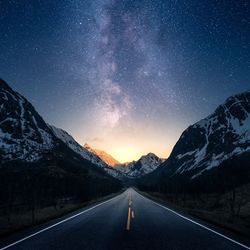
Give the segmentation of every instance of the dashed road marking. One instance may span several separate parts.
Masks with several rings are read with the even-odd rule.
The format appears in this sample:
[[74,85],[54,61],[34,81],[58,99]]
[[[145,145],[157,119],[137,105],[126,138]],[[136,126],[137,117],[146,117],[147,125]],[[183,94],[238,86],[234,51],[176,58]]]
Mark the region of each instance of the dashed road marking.
[[134,214],[134,210],[132,210],[132,215],[131,213],[132,219],[134,219],[135,215]]
[[126,230],[129,231],[130,230],[130,226],[131,214],[131,207],[129,207],[128,210],[128,214],[127,223]]

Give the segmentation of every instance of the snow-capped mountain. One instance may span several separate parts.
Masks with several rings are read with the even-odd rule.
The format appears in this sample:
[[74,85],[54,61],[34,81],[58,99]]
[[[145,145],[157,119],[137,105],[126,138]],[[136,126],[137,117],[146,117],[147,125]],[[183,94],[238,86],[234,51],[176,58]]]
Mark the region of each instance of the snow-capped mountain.
[[129,178],[137,178],[152,172],[153,171],[163,162],[163,160],[152,153],[149,153],[149,154],[142,156],[138,161],[134,161],[130,163],[121,165],[117,167],[116,168],[116,169],[124,174]]
[[62,143],[86,160],[92,163],[114,177],[120,178],[121,174],[117,171],[110,167],[105,163],[96,155],[90,152],[76,142],[66,131],[47,124],[30,103],[21,95],[13,90],[2,80],[0,80],[0,163],[16,160],[27,162],[36,162],[43,158],[46,153],[51,152],[60,144]]
[[15,197],[12,204],[20,203],[28,205],[25,209],[30,209],[30,199],[33,199],[32,203],[37,206],[46,206],[62,200],[86,201],[121,190],[121,183],[106,172],[110,171],[90,162],[76,145],[75,141],[68,135],[63,138],[63,132],[50,127],[36,111],[32,105],[21,95],[13,90],[2,80],[0,80],[0,181],[2,189],[2,193],[0,197],[0,202],[4,207],[6,204],[6,197]]
[[121,164],[110,155],[103,151],[96,149],[91,148],[88,144],[85,144],[84,147],[86,149],[90,152],[98,156],[108,165],[114,167],[115,170],[125,177],[129,178],[130,179],[134,179],[142,176],[151,172],[157,168],[157,167],[164,161],[155,155],[156,154],[150,153],[148,154],[143,156],[137,161]]
[[76,142],[73,137],[63,130],[55,127],[56,126],[49,125],[54,134],[57,138],[63,142],[71,149],[76,153],[80,155],[83,158],[88,160],[92,163],[103,169],[106,172],[112,176],[118,178],[122,178],[122,175],[115,169],[106,164],[100,157],[93,152],[90,151]]
[[28,101],[21,95],[10,88],[4,81],[0,79],[0,162],[11,160],[25,160],[23,161],[31,162],[39,160],[46,151],[51,150],[54,146],[55,142],[50,130],[42,118]]
[[243,154],[250,152],[250,91],[249,91],[233,96],[227,99],[224,104],[220,105],[213,114],[189,127],[185,130],[176,144],[168,160],[161,168],[170,172],[172,176],[185,174],[189,175],[190,179],[195,179],[204,173],[221,165],[224,161]]
[[93,153],[103,160],[107,165],[114,167],[121,164],[120,162],[115,159],[109,154],[104,151],[96,149],[94,149],[89,145],[86,143],[84,146],[84,148],[88,150],[89,152]]

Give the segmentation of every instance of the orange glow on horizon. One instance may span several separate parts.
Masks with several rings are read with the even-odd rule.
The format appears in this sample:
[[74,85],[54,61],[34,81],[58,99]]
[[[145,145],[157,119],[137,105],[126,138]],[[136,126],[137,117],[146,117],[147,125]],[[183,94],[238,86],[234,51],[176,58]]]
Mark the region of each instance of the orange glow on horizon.
[[122,147],[120,148],[116,148],[109,151],[110,156],[111,155],[117,160],[121,163],[131,162],[132,161],[137,160],[142,156],[142,152],[139,150],[135,148],[129,147]]
[[83,146],[86,142],[91,148],[103,151],[110,155],[115,159],[121,163],[123,163],[140,160],[141,156],[146,155],[149,153],[153,153],[159,157],[165,159],[168,157],[171,152],[174,145],[178,139],[181,133],[175,127],[173,130],[167,131],[163,134],[161,127],[158,126],[147,128],[143,126],[135,126],[129,129],[129,130],[122,127],[113,128],[112,130],[108,130],[100,129],[100,131],[98,127],[93,126],[85,133],[89,136],[82,136],[82,130],[78,128],[71,133],[75,135],[75,139]]

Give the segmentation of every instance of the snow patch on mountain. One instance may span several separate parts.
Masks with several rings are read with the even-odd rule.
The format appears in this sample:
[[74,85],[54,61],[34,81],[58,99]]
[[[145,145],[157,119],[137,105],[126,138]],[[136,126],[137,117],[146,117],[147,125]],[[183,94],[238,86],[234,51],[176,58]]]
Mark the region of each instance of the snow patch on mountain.
[[38,161],[48,149],[49,150],[54,147],[54,142],[49,130],[43,120],[28,101],[22,96],[10,88],[4,81],[0,80],[0,154],[0,161],[20,160],[30,162]]
[[87,160],[101,168],[110,175],[117,178],[121,178],[122,177],[120,173],[115,169],[109,166],[104,162],[95,154],[89,151],[78,143],[76,142],[74,138],[65,131],[52,125],[48,125],[51,129],[56,137],[66,144],[68,147],[83,158]]
[[93,153],[97,155],[99,157],[108,165],[112,167],[114,167],[121,164],[120,162],[115,159],[109,154],[102,150],[94,149],[89,145],[86,143],[84,146],[84,148],[88,150],[88,151]]
[[175,174],[182,174],[191,170],[197,172],[190,178],[193,179],[200,175],[204,172],[220,165],[224,161],[236,155],[242,154],[244,152],[250,152],[250,90],[241,94],[228,98],[225,103],[217,108],[213,114],[191,126],[186,130],[183,133],[173,150],[169,158],[169,165],[175,166],[176,169]]
[[155,170],[163,161],[164,160],[158,157],[154,154],[152,153],[150,153],[146,155],[141,157],[138,161],[134,161],[130,163],[116,167],[116,169],[124,174],[129,178],[137,178],[149,173]]

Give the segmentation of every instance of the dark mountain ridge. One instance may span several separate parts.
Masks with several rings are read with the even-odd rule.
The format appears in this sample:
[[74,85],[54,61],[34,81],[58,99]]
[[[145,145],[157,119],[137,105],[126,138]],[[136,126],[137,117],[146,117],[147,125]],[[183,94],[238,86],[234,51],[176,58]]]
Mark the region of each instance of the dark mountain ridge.
[[[36,207],[48,205],[50,201],[69,200],[76,200],[79,202],[87,201],[120,190],[121,186],[120,182],[109,175],[100,167],[73,150],[69,145],[55,135],[53,130],[47,124],[30,103],[21,95],[10,88],[2,79],[0,82],[0,187],[0,203],[3,207],[8,206],[14,207],[21,203],[27,209],[34,203]],[[30,192],[34,193],[34,199],[29,198]],[[9,205],[7,201],[11,201]],[[31,188],[28,191],[27,187]]]
[[[199,186],[204,189],[219,189],[223,186],[232,186],[240,184],[240,181],[249,182],[249,164],[247,163],[250,158],[250,90],[246,92],[230,97],[211,114],[206,118],[189,127],[184,131],[174,147],[169,158],[157,170],[138,181],[144,185],[161,186],[161,188],[169,189],[178,187],[183,189],[188,186]],[[236,176],[232,182],[232,175]]]

